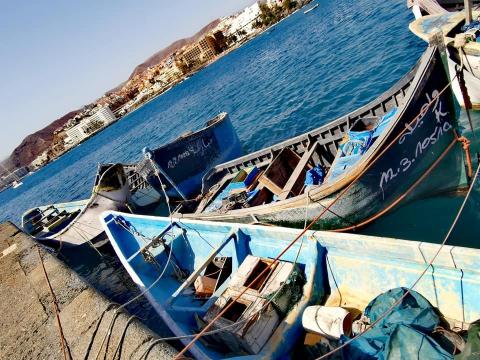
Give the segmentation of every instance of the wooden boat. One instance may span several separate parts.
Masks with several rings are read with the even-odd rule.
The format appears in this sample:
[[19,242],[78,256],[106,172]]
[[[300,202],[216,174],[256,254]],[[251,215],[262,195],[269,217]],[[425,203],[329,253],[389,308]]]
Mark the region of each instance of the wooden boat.
[[[416,281],[440,245],[351,234],[309,231],[289,249],[263,278],[253,281],[287,246],[299,234],[297,229],[212,222],[106,212],[102,216],[105,230],[119,258],[133,280],[145,294],[155,309],[176,336],[186,336],[198,333],[227,304],[233,303],[211,328],[217,333],[203,337],[188,350],[197,359],[215,359],[253,355],[257,358],[278,358],[290,354],[304,334],[302,326],[302,314],[309,305],[320,304],[343,307],[359,312],[377,295],[395,287],[409,287]],[[480,250],[446,246],[441,249],[436,261],[427,271],[414,289],[427,298],[442,313],[452,326],[463,328],[480,317],[480,303],[476,300],[480,287],[479,272]],[[287,276],[289,280],[285,284],[301,284],[300,287],[278,287]],[[292,281],[295,272],[304,276],[304,282]],[[250,289],[239,297],[239,291],[244,289],[246,283]],[[181,338],[184,345],[190,342],[191,338]],[[274,305],[273,309],[268,306],[270,299]]]
[[166,190],[170,196],[186,199],[198,194],[201,188],[202,178],[211,167],[239,156],[243,153],[239,139],[227,113],[222,113],[207,122],[205,127],[195,132],[188,132],[173,141],[154,150],[144,149],[145,158],[137,164],[136,171],[142,175],[153,188],[162,194],[164,190],[162,184],[166,186]]
[[[444,1],[438,2],[437,7],[431,8],[432,0],[425,1],[421,1],[412,8],[417,19],[409,25],[410,30],[417,36],[426,41],[431,42],[437,31],[441,30],[444,36],[444,42],[447,49],[448,56],[447,61],[451,78],[453,82],[453,91],[458,102],[462,107],[466,107],[458,78],[452,78],[456,73],[456,68],[462,64],[466,67],[463,75],[470,102],[473,109],[480,110],[480,44],[476,40],[477,36],[480,41],[480,25],[469,31],[464,31],[461,29],[465,22],[465,13],[463,10],[463,1]],[[468,39],[460,49],[454,46],[456,36],[462,36]],[[480,14],[479,10],[473,13],[473,18],[477,19]],[[480,5],[480,1],[475,1],[476,9]],[[420,11],[425,8],[426,10]]]
[[[317,226],[324,229],[339,229],[358,225],[383,212],[405,193],[411,192],[412,186],[435,164],[435,168],[427,184],[422,183],[414,195],[418,196],[457,188],[462,181],[463,162],[460,146],[454,146],[456,121],[451,89],[447,87],[448,78],[437,47],[429,47],[413,70],[385,93],[365,106],[317,129],[278,144],[217,166],[204,177],[201,201],[197,204],[190,202],[183,204],[175,210],[175,217],[244,223],[261,222],[289,226],[303,227],[305,221],[313,220],[328,207],[341,191],[346,192],[322,217]],[[323,183],[305,188],[304,183],[307,172],[320,166],[326,174]],[[436,161],[446,149],[450,150],[444,160],[437,165]],[[353,185],[352,180],[361,175]]]
[[[453,12],[460,11],[464,9],[464,0],[407,0],[407,7],[412,9],[412,11],[416,19],[418,19],[426,15],[441,15],[445,14],[449,12]],[[476,9],[480,4],[480,0],[473,0],[473,4]]]
[[108,240],[99,221],[99,215],[105,210],[115,210],[126,211],[129,200],[129,189],[122,166],[117,164],[105,164],[99,165],[91,197],[85,200],[41,206],[26,211],[22,217],[22,228],[28,234],[45,245],[57,248],[66,248],[89,243],[98,247],[104,245]]
[[[192,221],[182,222],[165,218],[108,212],[103,215],[104,227],[118,256],[135,283],[143,290],[155,309],[175,335],[181,336],[193,334],[237,294],[245,283],[253,280],[292,236],[291,231],[267,233],[259,227],[238,227],[234,225]],[[321,284],[323,279],[318,272],[317,260],[318,248],[315,242],[305,241],[296,263],[295,259],[300,250],[300,244],[289,251],[268,277],[256,283],[243,300],[235,304],[235,309],[225,316],[220,323],[221,327],[230,325],[228,332],[207,339],[209,346],[199,343],[191,349],[192,356],[199,359],[215,359],[250,353],[262,356],[285,353],[294,346],[301,324],[301,314],[306,305],[321,300]],[[294,289],[289,287],[282,288],[282,294],[288,294],[288,298],[278,295],[271,307],[267,297],[280,291],[281,283],[290,279],[293,285],[294,275],[301,284],[298,290],[303,293],[295,304],[290,304],[289,298]],[[134,228],[157,239],[152,243],[136,237],[130,233]],[[219,347],[215,339],[224,343]],[[255,323],[250,322],[252,316],[256,319]],[[166,269],[162,277],[157,278]],[[233,322],[239,325],[232,327]]]

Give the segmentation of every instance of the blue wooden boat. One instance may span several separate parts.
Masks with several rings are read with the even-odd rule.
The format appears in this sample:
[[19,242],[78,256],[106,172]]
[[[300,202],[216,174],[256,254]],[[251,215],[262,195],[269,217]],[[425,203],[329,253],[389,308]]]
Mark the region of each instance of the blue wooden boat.
[[[195,219],[244,223],[261,222],[290,227],[303,227],[306,208],[309,222],[323,213],[316,226],[323,230],[353,228],[363,225],[380,216],[395,205],[399,199],[407,193],[410,199],[458,189],[465,182],[463,151],[460,143],[455,141],[457,124],[455,107],[447,73],[439,49],[434,46],[427,49],[413,70],[407,74],[393,87],[367,105],[319,128],[267,148],[214,167],[204,178],[201,199],[198,203],[186,202],[176,210],[175,216]],[[323,172],[321,180],[307,184],[307,175],[316,170]],[[325,209],[341,194],[341,198],[325,214]],[[252,172],[256,175],[252,180],[248,177]]]
[[137,172],[159,193],[163,193],[162,184],[166,186],[167,191],[170,196],[187,199],[199,193],[201,189],[202,179],[206,172],[216,165],[235,158],[243,154],[239,139],[227,113],[222,113],[207,122],[205,127],[195,132],[188,132],[171,142],[158,148],[151,150],[145,147],[144,152],[145,159],[138,163],[136,167]]
[[[308,305],[323,304],[362,309],[378,294],[399,286],[409,287],[418,277],[440,245],[350,234],[309,231],[281,257],[277,267],[238,299],[212,327],[217,332],[198,341],[190,349],[192,355],[199,359],[213,359],[253,355],[257,358],[279,358],[290,353],[303,333],[302,314]],[[290,243],[298,235],[298,230],[293,229],[124,214],[116,212],[105,212],[102,221],[111,243],[126,270],[176,336],[186,336],[198,333],[225,305],[235,300],[240,290]],[[429,269],[415,289],[429,300],[445,317],[451,325],[463,328],[480,317],[480,303],[476,300],[480,289],[479,269],[480,250],[445,246],[434,264]],[[183,345],[189,343],[192,338],[182,338]],[[303,275],[303,282],[299,281],[293,274]],[[261,307],[270,300],[274,310],[268,306]],[[288,289],[279,284],[294,284]],[[252,310],[259,309],[260,317]],[[273,289],[273,294],[265,289]]]

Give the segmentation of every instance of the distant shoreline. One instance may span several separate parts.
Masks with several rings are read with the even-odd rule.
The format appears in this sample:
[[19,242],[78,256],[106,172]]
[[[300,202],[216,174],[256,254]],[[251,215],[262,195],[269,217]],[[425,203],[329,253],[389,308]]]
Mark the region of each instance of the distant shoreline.
[[[88,137],[84,139],[58,156],[35,169],[35,172],[55,161],[79,146],[85,142],[99,134],[111,126],[139,110],[152,101],[163,95],[191,77],[209,66],[221,58],[240,48],[251,41],[255,39],[259,36],[270,30],[315,0],[313,0],[304,3],[303,5],[278,21],[258,31],[258,32],[234,45],[223,52],[215,56],[214,58],[189,72],[183,75],[179,80],[175,82],[165,90],[159,93],[154,95],[150,98],[124,115],[121,116],[114,121],[108,124],[100,130]],[[0,190],[0,192],[5,190],[9,187]],[[24,176],[28,177],[29,175]]]

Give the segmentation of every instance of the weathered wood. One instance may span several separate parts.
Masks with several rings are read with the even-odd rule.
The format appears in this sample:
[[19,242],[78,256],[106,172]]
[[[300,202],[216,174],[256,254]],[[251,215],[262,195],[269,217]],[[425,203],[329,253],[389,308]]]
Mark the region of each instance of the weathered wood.
[[[278,198],[282,200],[286,199],[289,195],[293,191],[295,186],[299,180],[300,176],[305,173],[305,169],[308,163],[313,155],[316,151],[319,146],[320,146],[318,142],[316,142],[309,151],[305,151],[300,161],[291,175]],[[293,195],[298,195],[298,193],[293,192]]]
[[285,185],[289,178],[289,172],[296,168],[301,159],[299,155],[290,149],[285,147],[278,155],[270,164],[262,175],[258,179],[259,183],[263,185],[270,190],[273,194],[279,195],[282,191]]
[[449,12],[441,6],[436,0],[410,0],[407,2],[407,6],[410,7],[414,6],[418,6],[430,15],[445,14]]
[[217,248],[213,249],[209,256],[203,264],[190,275],[186,281],[182,283],[182,284],[173,294],[169,301],[169,302],[173,302],[176,297],[183,291],[188,287],[192,285],[200,274],[217,255],[223,248],[232,238],[236,236],[235,232],[233,230]]
[[465,14],[465,22],[467,25],[471,23],[472,21],[472,16],[473,0],[464,0]]

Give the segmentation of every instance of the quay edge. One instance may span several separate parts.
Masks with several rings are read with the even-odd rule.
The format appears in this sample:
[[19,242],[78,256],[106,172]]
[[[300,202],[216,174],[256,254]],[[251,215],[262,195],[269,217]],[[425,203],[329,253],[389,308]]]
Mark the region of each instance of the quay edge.
[[[0,224],[0,311],[2,318],[0,325],[0,358],[9,359],[64,359],[51,295],[37,251],[37,244],[28,236],[11,223]],[[113,309],[105,312],[111,302],[85,282],[80,276],[54,256],[40,247],[40,252],[60,310],[60,318],[64,335],[73,359],[95,359],[114,313]],[[121,359],[139,359],[158,336],[136,318],[129,322],[129,314],[121,312],[115,322],[110,339],[106,358],[111,359],[124,334],[121,350]],[[177,353],[176,349],[165,343],[158,343],[149,353],[148,359],[172,359]]]

